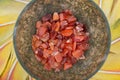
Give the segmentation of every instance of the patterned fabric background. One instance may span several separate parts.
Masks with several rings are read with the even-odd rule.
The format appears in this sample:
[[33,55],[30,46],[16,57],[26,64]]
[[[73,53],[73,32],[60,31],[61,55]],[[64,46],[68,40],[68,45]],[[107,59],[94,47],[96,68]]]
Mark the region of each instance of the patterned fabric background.
[[[17,19],[17,18],[22,10],[30,1],[31,0],[0,0],[0,80],[33,80],[35,79],[30,76],[29,76],[21,66],[18,61],[15,54],[13,46],[13,38],[12,40],[13,35],[13,31],[15,23]],[[112,38],[111,47],[110,52],[106,61],[102,67],[90,80],[120,80],[120,0],[92,0],[95,1],[98,5],[104,12],[107,17],[108,20],[110,25]]]

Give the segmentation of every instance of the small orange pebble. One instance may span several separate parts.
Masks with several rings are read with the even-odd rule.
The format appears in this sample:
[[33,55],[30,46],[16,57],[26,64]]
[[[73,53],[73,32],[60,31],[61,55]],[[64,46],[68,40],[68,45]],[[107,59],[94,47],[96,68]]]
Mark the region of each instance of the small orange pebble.
[[43,48],[47,48],[48,46],[44,43],[41,44],[41,45]]
[[38,40],[35,42],[35,46],[36,48],[40,46],[42,42]]
[[74,56],[77,60],[78,59],[82,56],[83,52],[82,50],[74,50],[76,51],[72,52],[73,58]]
[[53,17],[53,21],[55,21],[59,20],[59,16],[57,12],[54,12]]
[[32,37],[32,41],[35,42],[36,40],[40,40],[35,36],[37,35],[33,35]]
[[73,16],[69,16],[71,17],[67,18],[68,23],[75,22],[77,19]]
[[47,63],[44,65],[44,69],[48,70],[48,71],[52,69],[49,63]]
[[58,32],[60,28],[60,23],[58,22],[56,22],[55,27],[55,31]]
[[39,31],[39,36],[41,36],[46,33],[47,29],[46,27],[41,27],[37,30]]
[[65,48],[71,51],[72,49],[73,51],[73,47],[72,43],[66,43],[65,46]]
[[68,22],[65,20],[64,20],[60,22],[61,28],[63,28],[64,30],[65,26],[68,26]]
[[72,64],[70,63],[65,63],[64,66],[64,70],[66,70],[72,67]]
[[64,18],[64,14],[62,13],[59,14],[60,18],[60,21],[62,21],[66,18]]
[[62,31],[61,30],[61,34],[64,36],[71,36],[73,34],[73,30],[71,29],[66,29]]
[[66,29],[73,29],[75,27],[72,26],[68,26],[70,27],[66,27]]
[[47,21],[46,23],[45,21],[45,26],[49,28],[50,28],[52,24],[51,23]]
[[79,36],[75,36],[75,40],[76,42],[80,42],[84,40],[85,38],[85,36],[83,35],[77,35]]
[[77,49],[76,48],[76,41],[74,41],[73,46],[73,50]]
[[62,55],[63,54],[59,53],[55,55],[55,58],[57,62],[61,62],[62,60]]
[[37,21],[36,26],[37,30],[38,29],[40,28],[42,24],[41,21]]
[[64,56],[66,56],[69,51],[68,49],[64,49],[63,53],[61,54]]
[[44,58],[43,58],[41,62],[41,63],[45,65],[47,63],[48,59]]
[[48,58],[50,55],[49,56],[50,52],[48,55],[48,53],[47,49],[44,49],[43,53],[43,57],[46,58]]

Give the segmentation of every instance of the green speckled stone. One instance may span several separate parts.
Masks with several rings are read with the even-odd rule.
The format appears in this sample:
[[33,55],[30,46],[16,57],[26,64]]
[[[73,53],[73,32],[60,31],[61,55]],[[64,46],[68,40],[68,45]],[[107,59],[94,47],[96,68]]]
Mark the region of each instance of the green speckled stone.
[[[14,32],[14,38],[13,36],[14,42],[14,46],[16,53],[18,59],[24,69],[32,76],[39,80],[82,80],[90,78],[93,75],[98,71],[104,62],[109,52],[110,42],[110,31],[108,23],[103,13],[98,7],[92,0],[34,0],[27,5],[20,15],[17,21]],[[86,58],[85,60],[81,60],[76,63],[71,69],[64,71],[57,72],[57,73],[53,71],[48,71],[44,70],[43,65],[40,64],[36,59],[32,50],[31,44],[32,39],[32,35],[35,34],[35,25],[36,21],[46,14],[52,13],[56,11],[56,12],[60,12],[64,10],[64,9],[68,9],[72,11],[79,21],[85,24],[86,24],[88,30],[90,34],[90,38],[89,43],[90,45],[89,50],[87,50],[85,54]]]

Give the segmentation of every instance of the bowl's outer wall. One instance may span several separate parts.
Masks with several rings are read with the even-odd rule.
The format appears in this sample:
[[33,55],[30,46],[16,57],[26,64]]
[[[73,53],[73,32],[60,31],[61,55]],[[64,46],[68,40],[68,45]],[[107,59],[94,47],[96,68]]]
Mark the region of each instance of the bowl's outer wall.
[[[34,77],[38,79],[45,80],[81,80],[86,79],[90,77],[97,72],[105,60],[109,50],[110,44],[110,31],[108,23],[103,13],[97,6],[97,5],[90,0],[75,0],[77,1],[71,0],[34,0],[29,4],[27,5],[20,15],[18,19],[15,27],[14,36],[14,45],[17,57],[19,61],[25,70],[29,73]],[[56,73],[53,71],[48,71],[44,70],[43,66],[38,62],[34,56],[31,45],[32,37],[35,33],[35,25],[36,21],[40,20],[42,16],[43,16],[50,13],[63,11],[64,9],[68,9],[72,11],[75,16],[76,16],[78,20],[86,25],[89,33],[90,33],[89,45],[89,50],[87,50],[85,54],[86,58],[85,60],[81,60],[76,63],[71,69],[64,71],[63,71]]]

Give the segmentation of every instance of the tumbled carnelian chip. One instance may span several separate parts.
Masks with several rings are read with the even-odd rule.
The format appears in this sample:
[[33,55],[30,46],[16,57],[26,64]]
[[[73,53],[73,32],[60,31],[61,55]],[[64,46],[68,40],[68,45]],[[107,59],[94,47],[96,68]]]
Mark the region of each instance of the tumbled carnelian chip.
[[40,28],[42,23],[40,22],[42,21],[37,21],[36,26],[37,30],[38,29]]
[[63,54],[59,53],[55,55],[55,58],[57,62],[61,62],[62,60],[62,55]]
[[71,29],[66,29],[62,31],[61,30],[61,34],[64,36],[71,36],[73,32],[73,30]]
[[47,30],[47,28],[45,27],[41,27],[37,30],[39,31],[39,36],[41,36],[45,34]]
[[82,50],[76,50],[72,52],[73,58],[74,56],[77,60],[78,59],[82,56],[83,52]]
[[55,27],[55,31],[58,32],[60,28],[60,23],[58,22],[56,22]]
[[59,16],[57,12],[54,12],[53,17],[53,21],[59,20]]
[[64,70],[66,70],[72,67],[72,64],[70,63],[65,63],[64,66]]

